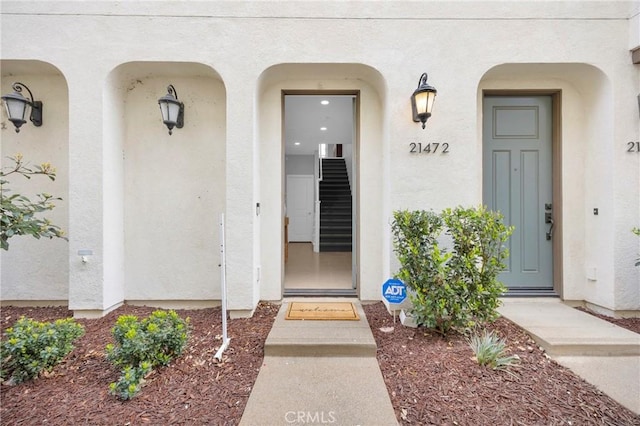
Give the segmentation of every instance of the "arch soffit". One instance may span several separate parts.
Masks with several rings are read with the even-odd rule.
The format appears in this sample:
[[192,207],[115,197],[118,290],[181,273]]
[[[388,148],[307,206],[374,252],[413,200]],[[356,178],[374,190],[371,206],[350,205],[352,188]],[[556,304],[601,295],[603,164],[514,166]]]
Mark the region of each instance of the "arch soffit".
[[13,76],[50,76],[61,77],[65,86],[65,91],[68,91],[68,85],[67,80],[63,72],[56,66],[48,62],[38,60],[24,59],[0,59],[1,77],[3,79],[9,79]]
[[222,83],[223,87],[226,93],[226,86],[223,79],[215,69],[208,65],[202,63],[192,62],[142,61],[133,61],[120,64],[110,71],[108,80],[113,79],[121,81],[126,81],[144,78],[154,78],[158,77],[169,78],[203,78],[216,80]]
[[[510,81],[516,84],[523,82],[529,83],[537,81],[560,80],[565,81],[582,93],[589,93],[597,86],[610,87],[610,80],[604,71],[593,65],[585,63],[504,63],[488,69],[479,80],[478,89],[479,96],[483,95],[482,90],[487,88],[498,89],[492,82],[503,81]],[[509,86],[504,89],[538,89],[538,87]]]
[[258,82],[257,89],[259,96],[271,87],[275,85],[281,85],[285,82],[291,81],[310,80],[341,80],[350,79],[363,81],[371,86],[378,95],[381,101],[384,100],[386,92],[386,81],[380,72],[376,69],[368,65],[357,63],[283,63],[274,65],[264,70],[259,77]]

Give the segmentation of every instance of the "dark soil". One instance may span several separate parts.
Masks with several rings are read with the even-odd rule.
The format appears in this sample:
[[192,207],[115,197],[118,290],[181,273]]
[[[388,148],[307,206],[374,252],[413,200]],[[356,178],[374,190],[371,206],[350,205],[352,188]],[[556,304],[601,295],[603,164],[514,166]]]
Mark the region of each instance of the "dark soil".
[[[191,334],[188,348],[183,355],[169,366],[153,372],[141,392],[134,400],[123,402],[108,393],[108,384],[118,379],[119,371],[104,358],[104,346],[112,341],[110,330],[119,314],[132,314],[142,317],[149,315],[154,308],[125,306],[100,319],[78,321],[85,326],[86,334],[76,342],[76,347],[62,363],[36,380],[15,386],[2,385],[0,415],[2,425],[75,425],[80,424],[103,425],[234,425],[238,424],[262,362],[264,342],[280,306],[260,303],[252,319],[229,320],[230,346],[219,364],[212,358],[221,342],[220,309],[178,310],[178,315],[191,318]],[[521,329],[503,318],[490,327],[506,338],[511,352],[519,355],[523,362],[512,374],[478,366],[464,338],[456,335],[445,339],[421,329],[410,329],[394,323],[381,302],[364,307],[378,345],[378,359],[399,422],[404,425],[442,424],[455,425],[535,424],[612,425],[640,425],[640,418],[548,358]],[[71,316],[65,308],[23,308],[5,307],[0,316],[2,331],[10,326],[22,315],[42,321]],[[389,332],[381,331],[386,327],[395,327]]]

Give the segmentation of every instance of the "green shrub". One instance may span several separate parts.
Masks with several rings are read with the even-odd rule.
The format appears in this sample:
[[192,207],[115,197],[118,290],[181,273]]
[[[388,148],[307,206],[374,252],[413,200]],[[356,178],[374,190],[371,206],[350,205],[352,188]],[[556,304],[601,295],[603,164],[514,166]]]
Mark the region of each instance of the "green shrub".
[[477,209],[467,208],[446,209],[443,213],[444,221],[453,240],[453,255],[448,263],[450,284],[461,291],[461,295],[473,319],[480,322],[495,320],[498,315],[496,310],[499,305],[499,296],[506,291],[505,287],[497,278],[500,272],[506,267],[505,262],[508,257],[508,251],[504,245],[514,229],[505,226],[499,213],[481,207]]
[[73,350],[73,341],[84,334],[84,328],[71,318],[57,320],[53,322],[38,322],[28,318],[22,317],[11,327],[6,330],[5,337],[0,346],[0,356],[2,364],[0,370],[0,374],[3,380],[8,378],[12,383],[19,383],[36,377],[43,371],[49,371],[64,358],[67,354]]
[[112,329],[112,334],[116,343],[107,345],[106,349],[107,359],[123,370],[119,381],[110,385],[110,392],[124,399],[130,399],[138,393],[144,378],[154,367],[167,365],[175,358],[181,355],[187,344],[189,319],[182,320],[175,311],[165,311],[159,310],[152,313],[149,317],[139,321],[137,317],[132,315],[121,315]]
[[127,400],[131,399],[139,393],[142,385],[144,384],[144,380],[147,374],[149,374],[152,370],[151,364],[147,362],[142,362],[139,367],[125,366],[118,381],[114,382],[109,385],[109,392],[114,395],[118,396],[122,399]]
[[489,332],[485,330],[482,335],[474,334],[469,340],[469,344],[474,353],[478,364],[491,367],[496,370],[505,370],[520,363],[520,358],[516,355],[508,355],[506,349],[506,344],[504,339],[500,339],[493,331]]
[[[395,252],[401,265],[396,276],[404,282],[411,291],[410,296],[413,305],[412,312],[419,324],[445,334],[454,329],[468,330],[479,322],[491,321],[497,317],[498,297],[506,290],[496,277],[505,266],[503,262],[509,254],[503,245],[513,230],[503,224],[501,215],[481,207],[477,209],[459,207],[455,209],[448,209],[439,214],[429,211],[395,211],[392,226]],[[452,239],[453,246],[450,251],[440,248],[439,239],[445,229]]]
[[443,224],[442,218],[434,212],[428,211],[395,211],[392,226],[392,231],[394,235],[394,250],[401,265],[395,277],[404,282],[411,291],[410,296],[413,306],[412,312],[418,324],[439,330],[444,330],[448,328],[446,324],[450,313],[454,310],[455,298],[453,290],[447,283],[447,271],[446,264],[452,254],[440,251],[437,239],[442,232]]

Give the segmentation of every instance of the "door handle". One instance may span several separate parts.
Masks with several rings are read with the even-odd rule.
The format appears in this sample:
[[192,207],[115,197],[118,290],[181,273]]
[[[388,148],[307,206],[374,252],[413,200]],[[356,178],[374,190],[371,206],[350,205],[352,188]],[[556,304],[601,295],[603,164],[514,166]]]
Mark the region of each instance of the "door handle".
[[554,225],[554,221],[550,212],[546,212],[545,215],[545,222],[546,224],[550,224],[550,228],[549,229],[546,233],[546,240],[551,240],[553,236]]

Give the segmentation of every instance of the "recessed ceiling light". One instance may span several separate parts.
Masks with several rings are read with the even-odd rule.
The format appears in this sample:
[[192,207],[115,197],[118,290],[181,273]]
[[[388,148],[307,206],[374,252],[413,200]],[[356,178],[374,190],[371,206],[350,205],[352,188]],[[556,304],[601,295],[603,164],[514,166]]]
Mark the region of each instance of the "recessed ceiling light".
[[323,105],[328,105],[330,102],[327,100],[322,100],[321,103]]
[[298,146],[302,143],[298,142],[295,142],[294,145],[296,146]]
[[326,131],[327,129],[327,127],[321,127],[320,130],[322,131]]

